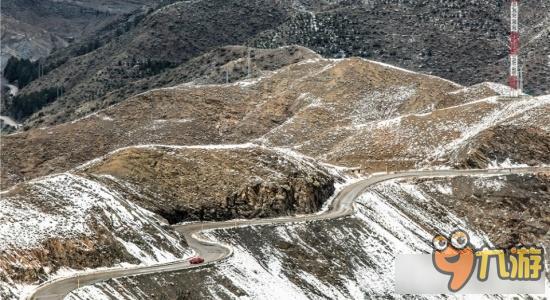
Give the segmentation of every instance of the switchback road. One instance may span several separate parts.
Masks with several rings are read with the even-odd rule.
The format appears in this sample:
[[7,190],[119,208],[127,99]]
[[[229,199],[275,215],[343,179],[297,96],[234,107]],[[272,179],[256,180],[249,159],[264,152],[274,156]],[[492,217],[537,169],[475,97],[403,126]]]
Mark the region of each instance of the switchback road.
[[268,219],[258,219],[231,221],[194,223],[181,225],[174,225],[175,229],[184,236],[190,247],[194,249],[197,254],[205,259],[204,263],[199,265],[192,265],[186,260],[154,265],[128,268],[117,268],[48,281],[38,287],[27,299],[62,299],[73,290],[79,287],[92,284],[114,278],[129,276],[181,270],[200,267],[213,264],[231,255],[232,251],[230,246],[207,240],[201,236],[201,231],[235,227],[246,225],[268,225],[331,219],[347,216],[353,213],[353,203],[368,187],[385,180],[402,178],[419,177],[438,177],[468,175],[495,175],[518,174],[545,172],[550,172],[550,167],[527,167],[524,168],[482,169],[460,170],[425,170],[405,171],[386,174],[376,174],[351,184],[342,189],[334,198],[328,209],[322,213],[299,216],[292,216]]

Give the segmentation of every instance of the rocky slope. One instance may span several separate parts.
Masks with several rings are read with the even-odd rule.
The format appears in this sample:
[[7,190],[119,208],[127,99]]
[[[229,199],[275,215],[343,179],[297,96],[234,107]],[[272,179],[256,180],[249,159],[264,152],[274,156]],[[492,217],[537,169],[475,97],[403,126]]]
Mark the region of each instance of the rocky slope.
[[474,137],[467,145],[456,151],[456,165],[467,168],[482,168],[493,165],[505,164],[511,161],[518,162],[523,162],[528,165],[546,164],[550,164],[550,131],[534,126],[499,125],[482,132]]
[[[171,68],[157,75],[142,68],[143,64],[138,62],[139,66],[134,69],[137,73],[120,80],[111,78],[107,79],[109,83],[117,85],[116,89],[98,97],[88,95],[90,90],[82,89],[67,90],[64,96],[49,106],[43,111],[27,120],[27,123],[46,125],[60,122],[90,113],[109,106],[140,91],[146,91],[160,87],[169,87],[184,82],[203,84],[234,82],[249,77],[253,78],[258,77],[287,65],[308,59],[316,58],[320,56],[307,48],[296,46],[291,46],[273,49],[263,49],[249,48],[242,46],[226,46],[215,49],[175,67]],[[67,110],[64,106],[75,97],[79,99],[89,99],[79,104],[71,104]],[[248,72],[248,54],[250,50],[250,76]],[[113,68],[123,69],[127,66],[109,66]],[[99,89],[102,82],[96,82]],[[144,79],[138,79],[142,76],[148,77]]]
[[126,148],[86,164],[70,172],[53,175],[24,183],[3,193],[0,202],[0,268],[0,296],[4,299],[16,298],[30,285],[83,269],[115,266],[121,263],[148,264],[173,261],[191,255],[184,239],[168,227],[168,223],[241,218],[268,217],[317,212],[334,191],[334,183],[342,178],[333,168],[320,165],[312,159],[284,150],[273,150],[249,144],[230,146],[153,146]]
[[62,173],[21,185],[14,189],[3,192],[0,202],[0,267],[0,294],[3,299],[11,299],[5,294],[19,294],[28,284],[35,284],[46,279],[88,268],[110,267],[121,263],[146,264],[171,261],[189,256],[191,252],[181,237],[170,228],[164,225],[158,216],[132,203],[126,195],[127,191],[115,190],[95,180],[71,173]]
[[[56,54],[44,64],[56,66],[48,74],[21,91],[22,95],[46,89],[52,86],[64,86],[66,93],[60,100],[60,107],[55,110],[64,120],[78,118],[78,112],[73,111],[85,102],[106,96],[136,80],[150,77],[168,69],[174,67],[217,47],[244,43],[250,37],[283,21],[287,16],[288,5],[280,5],[267,0],[248,2],[250,1],[181,1],[150,12],[133,21],[120,24],[124,30],[118,34],[110,35],[98,43],[99,48],[84,53],[64,53]],[[125,98],[108,95],[118,101]],[[127,23],[131,25],[126,29]]]
[[[494,130],[495,126],[507,126],[519,132],[534,132],[522,140],[529,141],[525,147],[505,147],[486,158],[500,162],[511,159],[511,163],[546,163],[549,157],[544,153],[546,139],[539,139],[549,133],[549,96],[529,97],[511,101],[497,95],[504,91],[500,86],[487,83],[466,88],[438,77],[412,72],[376,62],[356,58],[335,60],[317,58],[293,64],[255,79],[220,85],[183,85],[149,91],[73,122],[9,135],[2,138],[2,186],[6,187],[30,178],[67,170],[87,161],[119,148],[139,144],[161,144],[186,145],[242,143],[251,142],[272,147],[284,147],[333,164],[377,170],[434,166],[464,166],[464,161],[479,160],[477,152],[460,150],[478,146],[480,140],[490,142],[495,135],[489,135],[490,139],[481,139],[487,130]],[[490,162],[481,159],[476,165],[483,166]],[[530,147],[531,142],[539,146]]]
[[[299,11],[278,27],[263,32],[253,39],[253,44],[262,47],[272,47],[289,43],[302,45],[312,49],[326,57],[360,56],[390,63],[409,69],[437,75],[467,85],[488,81],[499,82],[506,82],[508,50],[506,46],[509,26],[509,1],[447,1],[411,0],[399,1],[383,0],[353,1],[301,1]],[[537,94],[548,94],[550,85],[548,78],[550,67],[547,63],[547,54],[550,49],[550,3],[542,1],[528,0],[522,2],[520,18],[524,60],[526,79],[526,92]]]
[[518,244],[529,245],[535,244],[542,245],[546,248],[550,246],[550,237],[549,233],[550,223],[550,174],[541,173],[535,176],[519,175],[476,177],[460,177],[433,179],[419,179],[414,182],[420,189],[438,201],[442,205],[451,209],[462,219],[466,220],[487,234],[494,245],[498,247],[509,248]]
[[[544,216],[548,214],[548,188],[550,184],[548,174],[479,177],[429,178],[417,180],[394,180],[378,184],[370,189],[358,200],[355,216],[337,220],[280,226],[257,226],[211,232],[209,236],[235,246],[235,254],[222,263],[211,268],[111,280],[78,290],[68,299],[91,299],[103,296],[109,299],[177,299],[198,298],[205,299],[270,298],[274,296],[287,299],[353,299],[376,298],[413,299],[434,299],[433,296],[398,295],[394,293],[394,267],[396,255],[406,253],[423,253],[431,251],[431,239],[435,233],[448,233],[458,228],[468,231],[475,247],[498,245],[507,246],[513,243],[534,243],[548,247],[548,221]],[[537,205],[524,202],[528,198]],[[494,299],[489,294],[482,299]]]
[[78,1],[63,0],[59,1],[48,0],[44,1],[21,0],[7,0],[2,2],[2,54],[1,63],[2,69],[10,56],[35,60],[46,56],[53,50],[62,48],[67,46],[69,42],[82,39],[126,13],[130,13],[144,5],[153,3],[146,0],[136,0]]
[[90,165],[85,166],[82,171],[102,176],[108,175],[107,184],[134,191],[135,195],[132,202],[161,215],[171,223],[200,220],[224,220],[240,218],[272,217],[290,214],[312,213],[318,211],[325,200],[333,194],[335,178],[330,169],[318,165],[314,160],[295,156],[290,156],[281,150],[276,151],[250,144],[229,146],[161,147],[131,148],[119,151]]
[[[411,69],[434,74],[468,85],[486,81],[505,82],[507,70],[507,7],[504,2],[484,1],[469,3],[462,1],[448,1],[444,3],[429,1],[391,1],[383,0],[319,1],[299,0],[241,2],[243,1],[182,1],[145,13],[112,26],[108,34],[96,34],[97,46],[84,54],[79,51],[59,51],[43,62],[51,72],[22,90],[22,95],[29,95],[53,87],[63,86],[66,93],[45,109],[36,112],[26,123],[33,127],[48,123],[57,123],[77,118],[91,109],[95,110],[104,106],[97,104],[117,102],[140,90],[129,91],[124,88],[133,81],[142,80],[139,86],[146,88],[159,87],[165,82],[181,83],[195,79],[193,70],[180,69],[184,74],[177,75],[169,70],[220,46],[231,44],[246,44],[264,48],[296,44],[308,47],[327,57],[360,56],[388,62]],[[537,95],[549,93],[547,53],[550,48],[549,42],[548,3],[544,1],[528,0],[522,8],[523,35],[527,40],[524,47],[526,91]],[[163,80],[156,81],[154,75],[162,74]],[[80,45],[86,47],[92,40]],[[225,79],[213,76],[216,81]]]

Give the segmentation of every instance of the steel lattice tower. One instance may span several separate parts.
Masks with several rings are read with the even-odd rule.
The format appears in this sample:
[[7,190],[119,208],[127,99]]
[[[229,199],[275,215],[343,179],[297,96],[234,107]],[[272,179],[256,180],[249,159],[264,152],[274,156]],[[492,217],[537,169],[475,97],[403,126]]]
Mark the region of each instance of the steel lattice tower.
[[519,57],[518,59],[519,53],[520,40],[519,27],[519,23],[518,19],[519,15],[519,0],[511,0],[511,13],[510,48],[510,65],[509,86],[511,90],[511,97],[518,97],[521,92],[519,88]]

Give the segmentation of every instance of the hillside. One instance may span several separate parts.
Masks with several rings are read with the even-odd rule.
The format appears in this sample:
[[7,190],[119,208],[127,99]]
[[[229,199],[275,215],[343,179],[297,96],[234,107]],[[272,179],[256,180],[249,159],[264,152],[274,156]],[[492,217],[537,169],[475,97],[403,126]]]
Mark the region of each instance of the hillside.
[[[264,73],[278,69],[289,64],[307,59],[318,58],[317,54],[308,49],[297,46],[291,46],[273,49],[258,49],[241,46],[224,46],[208,52],[157,75],[152,72],[148,78],[139,80],[135,78],[129,77],[120,81],[113,81],[109,79],[110,84],[119,84],[117,90],[99,98],[93,98],[78,105],[72,105],[68,109],[65,102],[56,101],[50,105],[41,113],[30,118],[27,122],[44,125],[58,123],[63,120],[85,115],[103,108],[107,107],[140,91],[147,91],[160,86],[164,87],[176,85],[185,82],[205,84],[210,83],[217,83],[234,82],[248,77],[248,66],[247,59],[248,49],[251,53],[251,68],[250,77],[261,77]],[[74,91],[66,91],[65,97],[72,95],[81,99],[88,97],[85,91],[79,89]],[[142,75],[148,70],[137,67],[137,72]],[[31,96],[28,100],[32,100]]]
[[[504,83],[507,79],[508,69],[508,59],[509,1],[445,1],[413,0],[397,1],[385,0],[353,1],[302,1],[301,9],[287,21],[275,28],[264,32],[253,39],[251,44],[261,47],[274,47],[287,44],[303,45],[327,57],[340,57],[359,56],[389,63],[413,70],[436,75],[466,85],[487,81]],[[546,56],[550,48],[550,2],[535,0],[521,0],[520,29],[522,37],[522,57],[525,61],[526,92],[537,95],[550,93],[550,82],[547,75],[550,71]]]
[[[313,59],[293,64],[259,78],[220,85],[185,85],[148,91],[78,120],[55,126],[40,128],[5,136],[2,140],[2,184],[3,188],[25,180],[57,172],[62,172],[119,148],[139,144],[161,144],[182,145],[255,143],[272,147],[284,147],[330,163],[351,167],[362,166],[372,171],[390,169],[436,166],[454,166],[499,164],[508,160],[512,163],[548,163],[548,132],[550,100],[547,96],[527,97],[513,101],[497,95],[502,90],[498,85],[484,84],[466,88],[440,78],[400,69],[376,62],[354,58],[338,60]],[[485,147],[496,135],[486,135],[487,130],[498,130],[497,126],[507,126],[518,139],[528,139],[528,143],[514,144],[507,143],[498,150]],[[468,147],[479,149],[476,153],[460,150]]]
[[[242,2],[243,1],[182,1],[140,14],[136,17],[113,25],[108,34],[97,34],[94,40],[84,40],[80,46],[94,45],[85,52],[60,50],[44,61],[49,73],[22,90],[21,94],[33,99],[50,88],[63,87],[64,94],[23,113],[17,105],[11,105],[7,112],[21,120],[27,119],[27,126],[36,127],[72,120],[147,89],[196,80],[195,70],[181,65],[224,45],[245,44],[261,48],[274,48],[286,45],[301,45],[312,49],[325,57],[341,57],[358,56],[386,62],[410,69],[447,78],[464,85],[470,85],[488,81],[505,83],[508,68],[506,43],[508,27],[507,7],[503,2],[479,1],[468,3],[461,1],[434,2],[430,1],[389,1],[385,0],[361,1],[311,1],[299,0]],[[522,8],[523,36],[528,39],[524,47],[526,92],[536,95],[549,94],[547,54],[550,49],[548,25],[548,3],[544,1],[526,0]],[[222,65],[206,62],[198,68],[216,68]],[[213,76],[209,82],[224,83],[224,76]],[[179,73],[172,71],[180,65]],[[233,76],[231,81],[243,77]]]
[[21,185],[12,190],[3,192],[0,202],[0,235],[2,256],[0,258],[0,296],[4,299],[10,299],[9,294],[20,294],[25,286],[41,282],[49,278],[62,276],[84,269],[116,266],[122,263],[147,264],[172,261],[190,256],[191,252],[182,238],[170,228],[165,226],[156,215],[131,202],[126,194],[130,191],[113,190],[95,180],[71,173],[62,173]]
[[[524,281],[527,273],[510,270],[509,276],[493,276],[488,280],[443,272],[442,264],[467,258],[474,268],[478,266],[470,250],[494,249],[513,256],[528,248],[542,247],[543,264],[550,255],[550,162],[550,0],[519,0],[521,93],[514,96],[506,81],[511,68],[508,45],[516,0],[437,0],[6,0],[1,2],[0,105],[0,300],[29,300],[304,299],[396,299],[419,300],[452,299],[459,293],[487,293],[472,298],[542,300],[550,279],[548,267]],[[403,254],[422,256],[423,261],[400,262]],[[466,279],[465,285],[455,292],[454,279]],[[406,284],[411,294],[396,294]],[[417,288],[428,283],[431,294]]]
[[221,146],[199,146],[145,147],[124,149],[85,166],[82,171],[110,178],[108,184],[134,191],[136,195],[131,201],[162,216],[172,224],[183,221],[210,220],[225,220],[243,218],[272,217],[297,213],[301,214],[317,212],[325,201],[333,194],[335,181],[339,178],[332,169],[322,167],[313,160],[289,155],[282,151],[276,151],[250,144]]
[[[89,299],[90,295],[107,299],[140,299],[144,297],[155,299],[199,298],[203,299],[246,298],[263,299],[275,296],[286,299],[359,299],[370,298],[415,299],[440,299],[433,295],[395,295],[395,260],[400,253],[430,253],[433,235],[439,233],[447,234],[458,228],[467,230],[474,246],[509,246],[518,243],[550,243],[546,221],[540,219],[540,215],[548,215],[550,181],[547,173],[536,175],[484,176],[441,178],[425,178],[417,180],[393,180],[377,184],[359,198],[354,216],[344,219],[277,226],[257,226],[214,231],[208,235],[212,238],[235,246],[234,256],[211,268],[115,279],[82,288],[72,293],[68,299]],[[517,295],[517,299],[545,299],[544,296]],[[482,299],[501,299],[502,295],[484,295]]]
[[182,236],[176,233],[168,224],[201,220],[224,220],[238,218],[273,217],[318,211],[334,192],[334,184],[342,178],[333,168],[320,165],[312,159],[280,150],[272,150],[250,144],[229,146],[169,147],[135,147],[123,149],[99,159],[91,161],[75,170],[27,182],[2,193],[0,204],[0,238],[2,255],[0,259],[0,296],[4,299],[15,299],[27,289],[46,280],[85,270],[133,264],[149,265],[161,262],[172,262],[193,255]]
[[[138,18],[119,24],[119,28],[112,29],[118,34],[110,35],[105,39],[94,37],[94,46],[85,51],[55,53],[45,63],[51,71],[39,80],[37,80],[21,91],[21,96],[43,91],[51,87],[63,86],[65,90],[64,96],[56,101],[61,108],[47,114],[51,122],[60,122],[80,116],[87,112],[78,109],[86,102],[108,96],[109,99],[100,99],[111,104],[125,98],[125,93],[119,96],[110,94],[136,80],[150,77],[168,69],[177,66],[218,47],[229,45],[242,44],[250,37],[277,24],[286,18],[288,7],[264,0],[251,2],[233,1],[181,1],[144,14],[140,14]],[[41,126],[39,121],[36,125]],[[14,115],[19,118],[23,116]]]
[[10,56],[35,60],[49,55],[52,51],[66,47],[68,43],[88,38],[93,33],[110,23],[116,21],[120,16],[134,11],[152,2],[147,0],[117,0],[95,1],[45,0],[41,1],[23,0],[6,0],[1,3],[2,13],[2,55],[0,60],[2,69]]
[[[360,58],[325,59],[302,47],[289,47],[257,53],[266,58],[266,70],[256,77],[223,84],[188,83],[147,91],[73,121],[2,136],[2,190],[0,217],[0,237],[5,255],[0,258],[0,297],[15,298],[42,281],[89,268],[102,268],[126,264],[150,264],[177,260],[191,255],[190,250],[169,223],[283,216],[318,212],[334,193],[336,183],[342,183],[344,167],[358,167],[369,172],[404,169],[503,166],[522,164],[549,164],[550,97],[545,96],[510,99],[504,86],[489,82],[467,87],[448,80]],[[212,269],[195,271],[192,283],[204,282],[209,294],[262,296],[270,293],[274,279],[288,297],[313,297],[323,295],[360,298],[364,294],[387,294],[393,279],[384,276],[377,286],[363,285],[386,273],[398,251],[427,251],[431,234],[438,230],[447,232],[460,225],[474,233],[476,245],[496,243],[503,245],[545,239],[545,204],[549,179],[543,174],[490,179],[454,178],[433,183],[425,180],[391,181],[378,184],[360,197],[354,217],[284,226],[215,231],[208,236],[236,246],[232,257]],[[181,284],[172,274],[162,274],[100,284],[77,291],[76,297],[139,299],[140,291],[157,298],[158,284]],[[197,83],[218,80],[223,73],[197,68]],[[194,292],[181,287],[163,290],[164,297],[173,297],[175,292],[192,297]],[[244,47],[226,47],[224,53],[243,53]],[[229,59],[230,65],[244,67],[242,59]],[[210,286],[210,282],[222,282],[222,291]],[[287,58],[278,65],[269,55]],[[130,289],[124,295],[104,290]],[[477,209],[492,211],[485,220]],[[542,206],[524,204],[531,197]],[[508,226],[506,231],[496,229],[492,223]],[[351,250],[353,260],[339,259]],[[390,243],[397,251],[383,251]],[[220,57],[217,49],[209,57]],[[355,236],[342,242],[342,236]]]

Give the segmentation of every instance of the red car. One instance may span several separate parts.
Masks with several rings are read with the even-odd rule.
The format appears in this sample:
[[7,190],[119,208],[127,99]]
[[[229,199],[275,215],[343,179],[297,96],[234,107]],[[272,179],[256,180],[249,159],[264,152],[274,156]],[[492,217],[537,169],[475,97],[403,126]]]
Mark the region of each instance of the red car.
[[190,264],[200,264],[204,262],[204,259],[202,257],[196,256],[189,259]]

